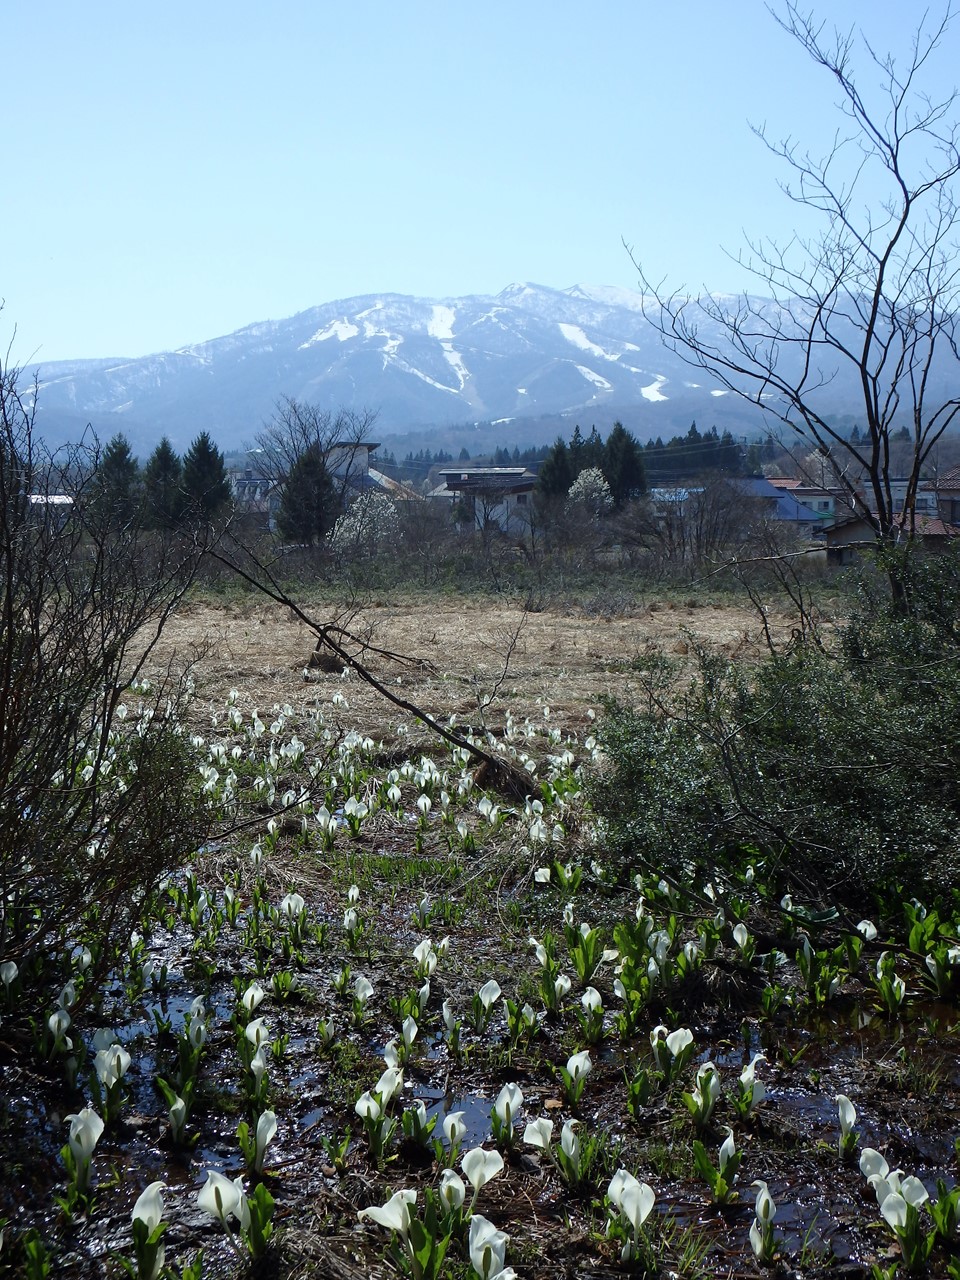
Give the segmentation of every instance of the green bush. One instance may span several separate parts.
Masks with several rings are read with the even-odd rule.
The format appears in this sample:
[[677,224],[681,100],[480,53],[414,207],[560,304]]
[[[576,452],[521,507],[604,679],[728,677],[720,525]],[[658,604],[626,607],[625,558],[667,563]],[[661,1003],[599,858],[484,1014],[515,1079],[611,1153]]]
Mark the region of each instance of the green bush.
[[694,678],[683,683],[665,679],[662,668],[643,671],[647,697],[643,707],[609,703],[600,734],[609,764],[591,786],[610,846],[623,857],[686,879],[759,856],[782,885],[842,898],[854,906],[895,891],[922,896],[952,887],[960,864],[958,769],[960,762],[960,651],[954,629],[960,602],[960,567],[956,558],[903,557],[899,568],[909,585],[909,611],[895,610],[877,590],[865,590],[861,610],[842,630],[831,652],[803,643],[750,669],[699,652]]

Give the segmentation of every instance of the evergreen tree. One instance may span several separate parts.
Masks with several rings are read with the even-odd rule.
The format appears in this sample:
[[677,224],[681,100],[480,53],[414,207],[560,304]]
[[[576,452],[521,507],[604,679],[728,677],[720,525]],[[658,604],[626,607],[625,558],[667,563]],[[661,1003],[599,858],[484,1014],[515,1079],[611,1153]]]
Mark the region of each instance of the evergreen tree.
[[299,456],[290,469],[283,485],[277,517],[277,528],[283,540],[297,544],[310,545],[320,542],[333,527],[340,513],[337,493],[319,445],[312,445]]
[[109,441],[99,460],[92,483],[91,496],[94,514],[101,526],[115,530],[127,527],[133,522],[140,509],[141,493],[140,468],[123,433],[118,433]]
[[147,462],[143,475],[144,521],[148,528],[171,529],[177,527],[182,518],[184,506],[184,495],[182,485],[182,465],[168,438],[164,436]]
[[728,474],[740,474],[743,469],[743,461],[741,449],[729,431],[725,430],[720,438],[718,448],[719,467]]
[[537,491],[545,497],[565,497],[576,477],[572,468],[569,450],[563,438],[559,437],[550,449],[538,473]]
[[462,447],[457,460],[463,462],[470,461],[470,455],[469,451],[466,447]]
[[201,432],[192,443],[183,459],[182,480],[186,509],[189,514],[204,521],[209,521],[224,513],[231,503],[231,487],[226,471],[223,454],[214,444],[207,432]]
[[580,470],[590,468],[602,470],[604,458],[604,444],[598,430],[594,424],[589,436],[584,443],[582,453],[582,462]]
[[587,464],[585,460],[585,444],[579,424],[577,424],[571,437],[569,448],[569,462],[571,474],[571,484]]
[[602,471],[609,485],[614,502],[618,507],[628,500],[639,496],[647,489],[642,450],[633,435],[627,431],[620,422],[616,422],[610,432],[603,452]]
[[689,474],[694,475],[703,470],[705,450],[701,446],[703,438],[700,433],[694,419],[685,439],[685,457],[682,461],[683,468]]

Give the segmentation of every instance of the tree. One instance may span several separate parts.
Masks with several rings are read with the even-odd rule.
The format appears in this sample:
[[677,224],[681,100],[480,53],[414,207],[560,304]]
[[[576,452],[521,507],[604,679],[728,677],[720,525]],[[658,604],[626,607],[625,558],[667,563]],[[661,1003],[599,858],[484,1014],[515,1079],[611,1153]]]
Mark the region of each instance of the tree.
[[182,465],[168,438],[164,436],[147,462],[143,474],[143,495],[145,524],[150,528],[168,530],[176,528],[181,521],[185,499],[182,484]]
[[560,436],[549,450],[539,470],[537,482],[537,493],[546,498],[565,497],[576,476],[571,463],[570,453],[565,441]]
[[582,508],[594,522],[607,513],[615,506],[609,485],[600,468],[590,467],[582,470],[568,490],[567,509]]
[[[790,139],[778,143],[757,129],[761,139],[789,168],[785,194],[818,219],[819,231],[780,246],[765,240],[748,243],[739,260],[757,278],[776,304],[744,294],[732,308],[718,299],[658,291],[637,263],[643,287],[658,299],[651,318],[669,347],[820,451],[851,506],[866,518],[878,540],[891,543],[912,532],[918,483],[933,448],[960,411],[960,398],[955,394],[960,286],[956,184],[960,168],[960,106],[956,92],[930,98],[921,84],[951,22],[950,10],[932,26],[923,18],[902,66],[892,55],[877,56],[864,39],[861,43],[881,85],[876,97],[861,90],[854,66],[857,43],[852,34],[825,40],[823,30],[788,1],[777,21],[833,82],[844,121],[834,146],[822,157],[811,155]],[[890,440],[900,424],[907,426],[911,440],[903,518],[898,515],[891,487]],[[863,414],[859,441],[831,422],[830,397],[844,381],[856,387]]]
[[183,459],[182,482],[186,511],[192,517],[206,523],[212,522],[231,505],[232,493],[222,452],[215,445],[207,432],[201,432],[192,443]]
[[[277,405],[274,416],[255,437],[257,469],[281,491],[281,500],[294,466],[305,454],[311,454],[304,466],[316,477],[322,469],[335,496],[335,507],[329,519],[324,521],[324,534],[346,507],[349,490],[361,468],[358,460],[369,448],[371,430],[376,420],[376,413],[341,409],[335,414],[308,402],[285,397]],[[327,484],[318,482],[318,492],[327,490]]]
[[80,446],[49,454],[34,431],[37,387],[21,395],[18,368],[0,362],[0,787],[0,955],[18,964],[26,992],[18,996],[18,1011],[38,1014],[63,982],[65,958],[81,939],[95,956],[91,978],[99,978],[128,950],[131,930],[160,875],[178,867],[205,839],[213,820],[197,784],[195,751],[179,718],[182,689],[174,685],[152,689],[142,678],[144,665],[171,614],[194,578],[203,550],[201,538],[156,540],[110,501],[105,479],[134,475],[127,443],[116,437],[98,460],[95,448]]
[[335,524],[341,509],[341,503],[320,446],[312,443],[294,460],[287,473],[282,487],[277,517],[277,528],[280,535],[286,542],[302,545],[313,545],[322,541]]
[[570,463],[574,479],[586,468],[597,468],[602,466],[604,446],[596,426],[593,426],[590,434],[585,440],[578,424],[571,438],[569,448]]
[[338,554],[355,558],[372,555],[381,548],[396,544],[400,530],[399,516],[395,503],[384,494],[371,491],[360,495],[337,521],[329,536],[331,544]]
[[141,482],[139,466],[133,455],[128,440],[121,432],[110,440],[100,456],[94,460],[94,475],[88,498],[90,512],[101,528],[117,530],[129,527],[139,514],[141,502]]
[[646,487],[643,453],[636,439],[618,422],[614,423],[603,448],[601,461],[598,463],[609,486],[614,503],[619,507],[627,500],[641,496]]

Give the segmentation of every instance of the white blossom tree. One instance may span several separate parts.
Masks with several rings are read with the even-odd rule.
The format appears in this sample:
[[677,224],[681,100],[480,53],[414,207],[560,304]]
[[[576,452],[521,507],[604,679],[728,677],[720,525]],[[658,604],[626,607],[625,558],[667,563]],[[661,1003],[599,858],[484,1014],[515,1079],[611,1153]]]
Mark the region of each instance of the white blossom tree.
[[598,519],[612,510],[614,502],[609,484],[599,468],[585,468],[578,476],[568,490],[567,501],[567,510],[578,509],[584,510],[594,519]]

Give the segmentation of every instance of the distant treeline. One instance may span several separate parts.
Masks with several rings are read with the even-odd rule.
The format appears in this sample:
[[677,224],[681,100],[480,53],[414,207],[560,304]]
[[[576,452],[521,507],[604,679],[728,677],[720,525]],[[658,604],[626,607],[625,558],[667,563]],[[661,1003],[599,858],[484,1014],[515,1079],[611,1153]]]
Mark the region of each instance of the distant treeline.
[[400,461],[391,450],[378,451],[373,464],[375,468],[401,482],[419,483],[424,481],[432,468],[447,465],[455,461],[477,465],[512,466],[530,466],[535,470],[549,451],[550,445],[538,445],[521,450],[515,446],[512,451],[506,447],[499,447],[493,452],[472,457],[468,449],[462,448],[456,456],[442,448],[436,451],[421,449],[415,452],[409,451]]
[[[643,445],[618,422],[611,431],[616,446],[623,447],[627,437],[631,476],[629,489],[637,490],[700,476],[706,473],[751,474],[760,472],[763,464],[781,460],[785,450],[772,439],[750,442],[735,438],[728,429],[720,433],[715,426],[701,433],[694,420],[687,432],[665,440],[659,436]],[[423,483],[432,468],[457,462],[499,466],[525,466],[537,472],[547,469],[546,480],[539,486],[542,492],[559,492],[568,474],[572,482],[581,471],[590,467],[603,471],[610,435],[604,441],[595,425],[586,436],[578,424],[569,440],[558,438],[552,445],[544,444],[525,448],[501,446],[493,452],[473,456],[465,446],[457,455],[443,449],[409,451],[401,460],[390,450],[380,450],[373,465],[393,478],[415,484]],[[638,484],[634,450],[644,479]]]

